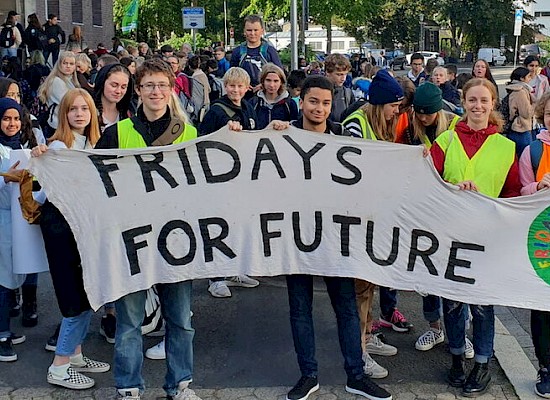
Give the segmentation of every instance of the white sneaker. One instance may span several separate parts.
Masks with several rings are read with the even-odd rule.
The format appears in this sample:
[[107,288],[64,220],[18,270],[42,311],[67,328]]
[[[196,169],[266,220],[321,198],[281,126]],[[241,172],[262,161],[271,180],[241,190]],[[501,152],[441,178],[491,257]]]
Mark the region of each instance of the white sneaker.
[[371,378],[375,379],[379,379],[384,378],[388,376],[388,370],[378,364],[366,351],[363,355],[363,359],[365,363],[364,368],[364,373]]
[[125,389],[118,389],[117,392],[118,395],[117,400],[123,400],[121,399],[128,400],[140,400],[140,396],[139,389],[137,388],[129,388]]
[[231,297],[232,295],[227,285],[227,281],[210,281],[209,285],[208,290],[213,297],[222,298]]
[[259,281],[249,277],[246,275],[241,275],[239,276],[235,276],[225,280],[226,285],[229,286],[238,286],[247,288],[251,288],[256,287],[259,285]]
[[397,354],[397,348],[385,343],[380,339],[378,335],[370,335],[370,336],[366,344],[366,351],[370,354],[385,356],[392,356]]
[[464,354],[466,359],[473,359],[475,356],[474,347],[473,349],[473,344],[469,339],[468,337],[465,337],[465,350]]
[[180,382],[178,386],[179,386],[177,391],[175,395],[166,397],[170,400],[200,400],[202,399],[198,397],[193,390],[188,388],[190,381],[183,381],[181,382]]
[[415,344],[415,349],[422,351],[426,351],[432,349],[436,345],[444,342],[445,338],[444,332],[442,329],[438,330],[431,328],[418,338]]
[[163,337],[163,340],[156,345],[146,350],[145,355],[146,358],[154,360],[162,360],[166,359],[165,344],[165,340]]

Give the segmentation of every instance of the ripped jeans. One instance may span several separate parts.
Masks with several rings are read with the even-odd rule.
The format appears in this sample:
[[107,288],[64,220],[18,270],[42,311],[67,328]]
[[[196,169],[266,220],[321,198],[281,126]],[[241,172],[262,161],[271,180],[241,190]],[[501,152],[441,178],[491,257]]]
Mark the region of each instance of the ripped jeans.
[[[470,309],[473,317],[473,343],[475,354],[475,361],[481,363],[487,363],[493,353],[493,349],[495,332],[495,326],[494,309],[492,305],[487,306],[477,305],[470,305]],[[465,331],[464,314],[465,304],[457,301],[443,299],[443,311],[445,327],[447,334],[449,345],[449,351],[454,355],[464,354],[465,345]]]

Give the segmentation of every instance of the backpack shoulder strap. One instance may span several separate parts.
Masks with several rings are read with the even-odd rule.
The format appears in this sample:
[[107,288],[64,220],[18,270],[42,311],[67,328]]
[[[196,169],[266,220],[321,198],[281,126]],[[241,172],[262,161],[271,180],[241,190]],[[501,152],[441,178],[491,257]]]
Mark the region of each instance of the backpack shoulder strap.
[[215,103],[211,105],[211,108],[215,106],[217,106],[221,108],[230,119],[233,118],[236,113],[236,112],[226,105],[221,103]]
[[539,139],[535,139],[534,141],[530,143],[530,149],[531,163],[535,176],[536,176],[540,163],[542,157],[543,149],[543,142]]
[[239,61],[239,67],[247,56],[247,47],[246,42],[244,42],[239,45],[239,56],[240,54]]

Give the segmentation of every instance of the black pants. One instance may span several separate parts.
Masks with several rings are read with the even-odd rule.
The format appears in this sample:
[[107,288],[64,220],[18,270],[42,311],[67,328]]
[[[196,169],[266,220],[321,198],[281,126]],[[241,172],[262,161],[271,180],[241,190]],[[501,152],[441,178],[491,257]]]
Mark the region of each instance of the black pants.
[[550,367],[550,312],[547,311],[531,310],[531,328],[532,340],[535,348],[535,352],[540,366],[548,368]]
[[56,207],[48,201],[42,206],[40,223],[53,284],[61,313],[65,317],[74,317],[91,308],[84,288],[83,281],[80,257],[74,237],[70,228],[64,217]]

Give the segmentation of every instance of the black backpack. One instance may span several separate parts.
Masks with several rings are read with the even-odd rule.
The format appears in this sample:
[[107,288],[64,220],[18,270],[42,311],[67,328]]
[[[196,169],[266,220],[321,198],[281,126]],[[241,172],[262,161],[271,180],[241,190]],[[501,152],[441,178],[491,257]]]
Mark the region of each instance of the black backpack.
[[15,43],[15,36],[13,31],[13,27],[9,26],[4,26],[0,32],[0,47],[4,48],[8,48],[12,47]]
[[510,108],[509,104],[510,96],[510,92],[508,92],[501,102],[500,106],[500,110],[499,110],[503,117],[504,121],[504,125],[501,133],[504,134],[510,133],[512,129],[511,128],[513,123],[518,116],[518,112],[514,115],[512,119],[510,119]]

